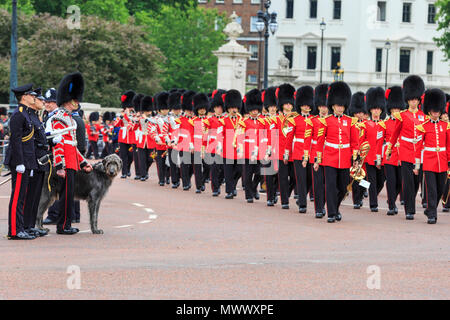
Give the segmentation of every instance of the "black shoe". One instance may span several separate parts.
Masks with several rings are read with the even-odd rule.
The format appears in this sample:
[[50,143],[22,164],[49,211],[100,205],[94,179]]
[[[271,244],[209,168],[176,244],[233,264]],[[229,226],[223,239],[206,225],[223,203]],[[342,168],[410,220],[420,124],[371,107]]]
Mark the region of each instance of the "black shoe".
[[165,182],[168,186],[170,183],[170,179],[166,179],[166,182]]
[[24,231],[22,232],[20,232],[15,236],[8,237],[9,240],[32,240],[36,238],[34,235],[31,235]]
[[140,176],[136,176],[135,175],[134,180],[139,180],[142,178]]
[[180,183],[175,183],[177,184],[172,184],[172,189],[177,189],[180,185]]
[[164,182],[160,182],[159,185],[160,186],[165,186],[165,183]]
[[369,209],[371,210],[369,211],[374,212],[378,212],[378,208],[376,207],[374,207]]
[[319,219],[323,218],[323,213],[319,212],[318,211],[315,215],[315,218]]
[[190,185],[183,187],[183,191],[189,191],[191,187],[191,185]]
[[310,197],[310,202],[314,202],[314,198],[312,197]]
[[414,214],[406,214],[406,220],[414,220]]
[[42,237],[48,235],[48,231],[46,230],[35,228],[33,228],[29,230],[36,232],[34,233],[37,234],[35,233],[39,234],[36,236]]
[[428,218],[428,219],[427,223],[430,224],[436,224],[437,222],[437,218]]
[[206,189],[204,184],[200,189],[203,193]]
[[339,212],[335,217],[336,221],[341,221],[342,220],[342,216]]
[[237,190],[234,190],[233,192],[233,196],[236,197],[237,197]]
[[36,238],[38,238],[40,236],[39,232],[35,229],[26,229],[25,231],[28,235],[33,236]]
[[257,193],[254,195],[254,199],[257,200],[261,199],[260,198],[260,194],[258,193]]
[[442,210],[442,212],[449,212],[450,211],[449,208],[444,207]]
[[122,175],[121,177],[122,179],[126,179],[127,177],[127,175]]
[[425,210],[427,208],[427,204],[425,203],[423,203],[422,206]]
[[289,204],[282,204],[282,209],[289,209]]
[[363,194],[364,198],[368,198],[368,192],[366,191],[365,190]]
[[147,173],[144,178],[146,179],[144,180],[148,180],[149,179],[149,175]]
[[141,177],[140,180],[140,181],[145,182],[147,179],[145,177]]
[[254,202],[253,199],[247,199],[247,201],[246,199],[247,203],[253,203]]
[[268,201],[267,202],[267,206],[272,207],[274,206],[274,202],[270,200]]
[[225,197],[225,199],[233,199],[234,198],[234,194],[232,193],[228,193]]
[[395,209],[392,209],[388,210],[387,214],[388,216],[392,216],[396,214],[394,210]]
[[56,233],[59,234],[71,235],[75,234],[79,232],[79,229],[75,228],[71,228],[69,229],[57,230]]
[[266,192],[266,190],[262,189],[261,190],[260,188],[259,193],[265,194]]
[[206,179],[205,182],[206,183],[210,183],[210,179]]
[[127,173],[127,177],[131,177],[131,173]]
[[299,196],[294,194],[294,199],[299,199]]
[[198,194],[200,194],[202,191],[199,189],[197,189],[195,193]]
[[402,206],[406,204],[405,203],[402,199],[402,201],[400,201],[400,203]]
[[335,223],[336,219],[335,217],[329,217],[327,220],[328,223]]
[[72,219],[72,223],[80,223],[80,219]]
[[303,214],[307,212],[307,208],[299,208],[299,213],[302,213]]
[[214,197],[218,197],[219,196],[219,192],[216,191],[212,193],[213,198]]
[[360,209],[361,208],[361,204],[354,204],[354,209]]
[[394,213],[397,214],[398,214],[398,209],[396,206],[394,209]]
[[43,221],[44,226],[45,225],[55,225],[56,223],[57,222],[53,220],[48,217]]
[[275,204],[277,204],[278,200],[278,196],[275,196],[274,203]]

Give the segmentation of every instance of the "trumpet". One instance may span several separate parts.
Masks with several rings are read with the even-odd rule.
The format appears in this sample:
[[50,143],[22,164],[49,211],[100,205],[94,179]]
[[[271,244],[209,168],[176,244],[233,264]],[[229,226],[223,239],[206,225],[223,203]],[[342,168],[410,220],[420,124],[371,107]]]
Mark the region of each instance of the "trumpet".
[[352,190],[352,186],[355,180],[359,183],[359,182],[365,178],[366,174],[365,170],[362,167],[364,163],[364,161],[368,154],[370,149],[370,145],[367,141],[363,143],[362,143],[360,147],[359,153],[360,161],[359,165],[350,169],[350,176],[352,177],[352,181],[350,183],[347,187],[347,192],[349,192]]

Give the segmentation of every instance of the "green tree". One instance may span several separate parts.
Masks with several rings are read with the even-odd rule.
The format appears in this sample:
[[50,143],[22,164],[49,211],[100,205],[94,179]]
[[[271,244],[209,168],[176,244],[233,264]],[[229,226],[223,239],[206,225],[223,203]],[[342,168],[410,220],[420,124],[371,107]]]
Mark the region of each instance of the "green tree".
[[[27,38],[19,38],[19,84],[31,82],[44,88],[57,87],[60,80],[66,73],[77,71],[82,72],[86,82],[85,96],[84,100],[93,103],[98,103],[105,107],[112,107],[119,106],[121,93],[130,89],[147,94],[153,94],[160,89],[159,82],[160,71],[158,66],[164,61],[160,50],[150,43],[146,31],[132,22],[126,25],[92,16],[82,16],[81,29],[68,30],[65,19],[46,14],[40,16],[36,16],[28,22],[37,24],[34,34]],[[0,84],[8,83],[9,75],[9,59],[0,56]],[[0,93],[3,98],[7,97],[9,85],[0,87]]]
[[[19,12],[29,14],[34,12],[33,0],[18,0],[17,3],[17,7]],[[12,1],[10,0],[0,0],[0,8],[2,9],[6,9],[11,12],[12,5]]]
[[443,51],[445,55],[446,60],[450,60],[450,0],[439,0],[435,3],[437,10],[437,17],[436,17],[438,24],[438,28],[437,30],[442,32],[441,36],[434,39],[437,44]]
[[[199,7],[192,1],[182,9],[179,4],[174,6],[163,5],[159,13],[140,12],[136,13],[136,19],[139,24],[146,26],[152,43],[160,49],[166,58],[165,62],[161,67],[163,74],[162,86],[166,89],[177,87],[207,92],[212,90],[216,87],[217,79],[217,59],[211,51],[217,50],[225,41],[226,37],[222,32],[225,20],[225,15],[220,15],[216,9],[207,9]],[[218,20],[218,30],[214,29]]]
[[[143,11],[148,11],[159,12],[163,4],[170,6],[175,6],[173,5],[179,4],[183,8],[190,5],[190,0],[167,0],[163,1],[159,0],[127,0],[127,7],[131,16],[138,12]],[[196,5],[196,3],[193,4]]]

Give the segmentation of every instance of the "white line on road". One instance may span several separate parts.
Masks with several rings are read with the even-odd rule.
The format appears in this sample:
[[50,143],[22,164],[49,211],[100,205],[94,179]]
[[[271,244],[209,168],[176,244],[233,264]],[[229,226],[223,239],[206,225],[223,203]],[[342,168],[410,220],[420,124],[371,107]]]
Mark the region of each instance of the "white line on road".
[[79,233],[87,233],[92,231],[90,230],[82,230],[84,231],[79,231]]
[[139,207],[144,207],[144,205],[139,203],[132,203],[132,205]]
[[155,211],[153,209],[149,208],[145,208],[144,210],[148,213],[152,213]]
[[153,215],[149,215],[149,219],[154,220],[155,218],[156,220],[158,216],[155,214],[151,214]]
[[121,226],[116,226],[113,228],[119,228],[117,229],[121,228],[125,228],[133,226],[131,225],[123,225]]
[[142,220],[144,221],[140,221],[139,224],[146,224],[152,222],[151,220]]

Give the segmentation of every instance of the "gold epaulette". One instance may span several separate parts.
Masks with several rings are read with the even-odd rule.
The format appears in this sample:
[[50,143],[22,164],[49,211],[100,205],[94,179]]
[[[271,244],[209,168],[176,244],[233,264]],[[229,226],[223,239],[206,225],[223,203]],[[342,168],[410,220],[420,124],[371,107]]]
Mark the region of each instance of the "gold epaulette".
[[355,117],[351,117],[351,126],[353,126],[358,123],[358,119]]
[[394,112],[393,115],[397,120],[402,121],[403,121],[401,116],[400,113],[405,111],[401,111],[399,112]]
[[265,119],[263,118],[258,118],[258,119],[263,125],[267,124],[265,122]]
[[175,122],[179,124],[181,124],[181,120],[178,118],[174,120],[176,121]]
[[325,126],[327,126],[326,118],[328,117],[322,118],[323,117],[319,117],[319,121]]
[[448,122],[447,126],[447,130],[449,130],[450,128],[450,122]]
[[219,121],[222,125],[226,125],[225,124],[224,118],[220,118],[222,119],[219,119]]
[[245,122],[242,120],[241,120],[238,122],[239,126],[240,126],[245,128],[246,126]]
[[415,126],[416,129],[424,133],[425,133],[425,130],[423,126],[424,125],[430,121],[428,120],[422,124]]
[[194,119],[192,118],[187,121],[190,123],[193,127],[194,125]]
[[377,123],[384,129],[386,129],[386,126],[384,121],[381,121]]
[[311,118],[306,118],[308,119],[305,119],[306,124],[311,125],[309,126],[313,126],[313,124],[311,120]]
[[208,126],[210,126],[209,120],[208,119],[204,119],[203,122],[205,124]]

